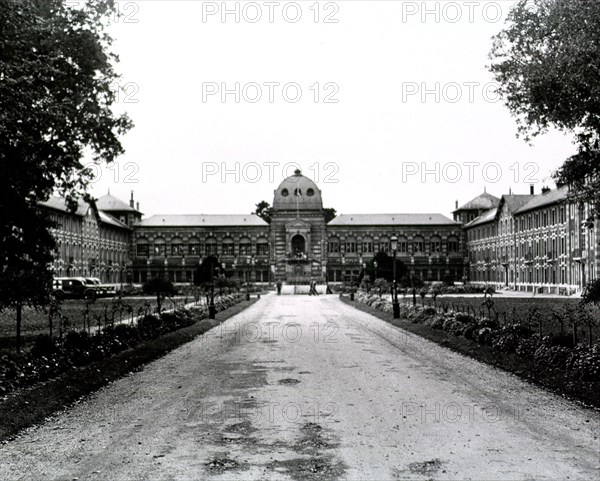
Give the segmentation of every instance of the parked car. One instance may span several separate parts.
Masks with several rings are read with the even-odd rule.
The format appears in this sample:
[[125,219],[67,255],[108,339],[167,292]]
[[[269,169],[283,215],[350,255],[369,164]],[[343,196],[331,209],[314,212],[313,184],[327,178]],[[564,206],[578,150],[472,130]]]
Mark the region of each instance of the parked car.
[[90,278],[85,278],[86,284],[90,286],[96,286],[97,297],[111,297],[117,295],[117,289],[116,285],[110,284],[103,284],[99,278],[89,277]]
[[53,288],[52,295],[58,299],[77,299],[81,298],[90,299],[96,299],[99,295],[98,286],[88,284],[84,278],[76,277],[62,277],[53,279]]
[[117,292],[116,286],[108,284],[104,284],[97,278],[69,277],[62,277],[53,279],[53,289],[52,294],[58,299],[88,299],[93,300],[100,297],[106,297],[115,296]]

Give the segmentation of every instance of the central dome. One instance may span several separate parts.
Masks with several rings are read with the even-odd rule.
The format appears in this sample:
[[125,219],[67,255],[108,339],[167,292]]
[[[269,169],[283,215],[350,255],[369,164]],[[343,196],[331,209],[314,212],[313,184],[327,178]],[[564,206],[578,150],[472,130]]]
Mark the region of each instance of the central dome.
[[275,191],[274,195],[273,208],[277,210],[322,210],[323,206],[322,201],[321,192],[312,180],[302,175],[301,171],[297,169],[294,174],[283,181]]

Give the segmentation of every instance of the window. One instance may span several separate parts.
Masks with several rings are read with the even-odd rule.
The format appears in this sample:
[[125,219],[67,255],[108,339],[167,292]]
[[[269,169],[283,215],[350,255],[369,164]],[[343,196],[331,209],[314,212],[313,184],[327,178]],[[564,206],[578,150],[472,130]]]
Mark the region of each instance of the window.
[[145,239],[138,239],[136,247],[137,256],[148,256],[149,254],[149,248],[148,241]]
[[154,247],[153,251],[154,255],[163,255],[166,253],[166,249],[165,240],[161,238],[157,238],[154,243]]
[[424,251],[424,239],[420,236],[416,236],[413,241],[413,253],[423,253]]
[[356,253],[357,251],[356,247],[357,248],[356,240],[354,237],[350,237],[346,239],[346,248],[345,252],[348,253]]
[[252,254],[251,249],[251,241],[249,238],[245,237],[240,240],[239,247],[239,255],[250,255]]
[[207,239],[205,244],[206,246],[206,255],[208,256],[213,255],[217,255],[218,253],[217,246],[217,242],[215,238],[211,238]]
[[363,238],[362,247],[362,252],[365,253],[372,253],[373,251],[373,241],[371,237],[367,236]]
[[235,254],[234,243],[233,239],[230,237],[226,237],[228,238],[223,239],[222,246],[222,254],[224,255],[228,255],[232,256]]
[[459,247],[457,238],[453,236],[452,236],[448,238],[447,243],[447,250],[448,254],[458,253],[458,249]]
[[289,191],[285,188],[283,190],[282,188],[281,194],[283,197],[287,197],[289,195]]
[[339,253],[340,251],[340,242],[338,238],[336,237],[330,237],[328,240],[328,253]]
[[401,235],[398,239],[398,246],[397,248],[399,253],[403,254],[407,254],[408,252],[408,241],[406,237],[402,236]]
[[182,241],[180,238],[175,238],[177,239],[173,239],[171,247],[171,255],[176,256],[180,256],[184,254],[184,251]]
[[433,236],[430,241],[430,249],[432,254],[441,254],[442,249],[441,246],[441,238],[437,236]]
[[200,244],[199,239],[195,238],[191,238],[189,241],[188,246],[188,255],[193,256],[200,256],[201,254],[201,248]]
[[307,190],[307,196],[311,197],[314,196],[314,189],[310,188],[308,189]]
[[257,255],[260,256],[265,256],[269,255],[269,244],[267,239],[265,238],[259,238],[257,241]]
[[379,241],[379,251],[387,253],[390,252],[390,241],[389,237],[385,236],[382,236]]
[[301,189],[297,188],[295,189],[294,190],[294,195],[297,196],[302,196],[302,192]]

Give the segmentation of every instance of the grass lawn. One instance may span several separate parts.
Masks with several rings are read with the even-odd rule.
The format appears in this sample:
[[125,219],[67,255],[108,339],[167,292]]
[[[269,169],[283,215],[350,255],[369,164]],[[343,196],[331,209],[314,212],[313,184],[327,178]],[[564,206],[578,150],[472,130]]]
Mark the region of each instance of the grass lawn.
[[[43,309],[27,308],[23,308],[22,324],[21,331],[25,345],[35,337],[41,334],[48,334],[48,313]],[[83,313],[86,308],[84,300],[65,300],[62,304],[62,314],[67,318],[65,330],[83,330]],[[16,315],[14,310],[7,309],[0,312],[0,348],[12,345],[14,341],[16,329]],[[103,325],[105,313],[112,319],[112,306],[118,298],[101,298],[90,304],[90,315],[92,326],[97,326],[99,320]],[[122,298],[124,305],[132,307],[134,317],[138,314],[138,308],[146,309],[151,313],[156,307],[156,299],[149,297],[128,297]],[[162,305],[166,310],[174,307],[167,298]],[[58,334],[58,320],[54,319],[53,326],[54,334]],[[126,309],[122,313],[123,320],[132,317]],[[180,305],[185,298],[177,296],[174,300]],[[121,314],[116,311],[114,320],[118,323]],[[188,303],[194,300],[188,298]]]
[[[542,321],[542,332],[547,334],[551,332],[556,334],[560,332],[560,323],[551,313],[561,313],[566,306],[573,311],[579,303],[580,299],[566,298],[522,297],[511,298],[495,295],[491,298],[495,304],[491,312],[493,318],[498,313],[499,323],[518,323],[531,326],[534,330],[538,330],[538,321]],[[450,297],[438,296],[437,301],[438,310],[446,306],[450,309],[457,308],[462,311],[476,312],[479,316],[480,310],[486,316],[488,316],[487,308],[482,305],[483,295],[476,297]],[[591,311],[596,319],[600,319],[600,308],[590,307]],[[600,327],[596,326],[593,331],[596,339],[600,336]],[[429,297],[425,297],[425,305],[433,306],[433,300]],[[571,333],[571,326],[565,319],[565,330]],[[412,303],[412,296],[407,294],[405,302]],[[580,329],[582,334],[587,333],[587,328],[581,325]],[[421,299],[417,294],[417,305],[421,305]]]

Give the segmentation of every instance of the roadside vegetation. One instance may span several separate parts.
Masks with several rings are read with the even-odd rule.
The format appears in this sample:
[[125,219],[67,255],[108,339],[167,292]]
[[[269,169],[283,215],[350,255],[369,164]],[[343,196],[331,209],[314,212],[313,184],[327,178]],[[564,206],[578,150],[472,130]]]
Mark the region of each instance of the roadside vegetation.
[[87,330],[71,331],[62,337],[39,336],[30,351],[18,353],[13,351],[0,354],[0,440],[8,439],[23,429],[44,420],[50,415],[65,408],[82,397],[164,355],[170,351],[204,333],[254,303],[256,299],[246,301],[241,294],[230,294],[215,299],[216,320],[208,319],[208,308],[204,304],[157,314],[145,314],[135,321],[106,326],[90,335]]

